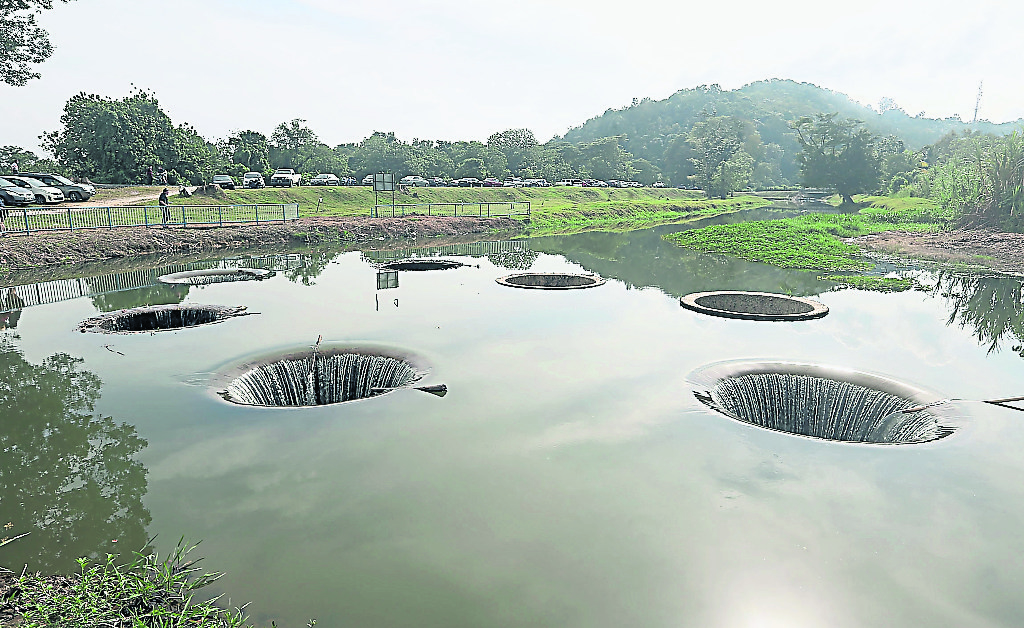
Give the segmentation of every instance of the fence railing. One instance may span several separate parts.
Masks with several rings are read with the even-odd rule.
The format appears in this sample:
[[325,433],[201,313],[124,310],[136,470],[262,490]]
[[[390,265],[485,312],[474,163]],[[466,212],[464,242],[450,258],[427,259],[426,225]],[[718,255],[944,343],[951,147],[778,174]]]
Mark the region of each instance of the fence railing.
[[0,285],[0,314],[25,308],[83,297],[93,297],[106,294],[159,285],[158,277],[168,274],[196,270],[243,268],[257,268],[276,271],[285,271],[304,266],[308,259],[302,254],[273,254],[252,257],[242,257],[172,264],[153,268],[128,270],[105,274],[79,278],[53,280],[21,285],[9,286]]
[[202,206],[169,206],[165,209],[158,206],[134,206],[45,209],[35,208],[9,209],[5,224],[5,231],[12,233],[28,233],[42,231],[68,230],[171,225],[185,227],[191,225],[219,225],[249,223],[282,222],[298,219],[298,204],[257,204],[252,205]]
[[380,217],[385,216],[396,217],[409,215],[498,217],[524,216],[529,217],[531,213],[531,204],[525,200],[515,202],[444,203],[394,204],[374,205],[370,217]]

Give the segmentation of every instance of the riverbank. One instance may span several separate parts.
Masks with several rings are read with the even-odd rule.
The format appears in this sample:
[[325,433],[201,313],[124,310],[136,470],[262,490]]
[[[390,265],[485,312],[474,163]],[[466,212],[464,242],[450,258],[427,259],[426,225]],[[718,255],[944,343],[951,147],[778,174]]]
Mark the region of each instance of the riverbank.
[[1024,275],[1024,234],[1003,232],[985,229],[927,232],[892,231],[851,238],[847,243],[864,250],[902,258],[908,258],[933,262],[989,269],[1008,274]]
[[447,218],[412,216],[404,218],[346,218],[330,217],[304,218],[291,222],[218,228],[123,228],[111,230],[90,230],[38,233],[0,238],[0,274],[8,274],[13,271],[164,253],[186,253],[287,245],[309,245],[327,242],[338,242],[361,246],[389,242],[407,245],[426,245],[441,239],[473,237],[478,238],[492,233],[517,234],[522,231],[523,222],[505,218]]

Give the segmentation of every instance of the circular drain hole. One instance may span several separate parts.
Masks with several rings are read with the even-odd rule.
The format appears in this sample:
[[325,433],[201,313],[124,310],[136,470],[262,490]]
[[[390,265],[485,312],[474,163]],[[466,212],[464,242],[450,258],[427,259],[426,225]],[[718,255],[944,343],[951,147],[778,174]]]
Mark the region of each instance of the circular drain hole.
[[690,379],[698,387],[694,395],[707,406],[736,420],[767,429],[820,439],[847,442],[901,445],[930,442],[946,437],[955,431],[947,411],[941,407],[931,407],[920,411],[904,413],[900,411],[942,401],[939,395],[881,376],[820,365],[777,362],[728,362],[707,366],[691,374]]
[[737,319],[771,321],[797,321],[821,318],[828,314],[828,307],[821,303],[810,299],[779,294],[738,291],[717,291],[688,294],[680,299],[680,304],[687,309],[710,315]]
[[268,407],[303,407],[329,405],[378,396],[399,388],[407,387],[421,379],[427,372],[410,356],[347,348],[297,351],[247,363],[227,375],[227,388],[219,393],[223,398],[235,404]]
[[274,276],[274,271],[262,269],[238,268],[230,269],[216,269],[187,271],[169,274],[158,277],[159,282],[171,284],[205,285],[224,282],[262,280]]
[[553,273],[523,273],[501,277],[496,280],[499,284],[510,287],[534,289],[579,289],[595,287],[604,284],[606,280],[594,275],[588,275]]
[[411,259],[392,262],[385,264],[382,268],[389,270],[406,271],[420,271],[443,270],[461,267],[465,265],[459,262],[447,260],[421,259]]
[[236,307],[197,305],[161,305],[129,309],[104,314],[87,319],[78,325],[80,332],[109,333],[141,333],[182,329],[220,322],[227,319],[248,314],[244,306]]

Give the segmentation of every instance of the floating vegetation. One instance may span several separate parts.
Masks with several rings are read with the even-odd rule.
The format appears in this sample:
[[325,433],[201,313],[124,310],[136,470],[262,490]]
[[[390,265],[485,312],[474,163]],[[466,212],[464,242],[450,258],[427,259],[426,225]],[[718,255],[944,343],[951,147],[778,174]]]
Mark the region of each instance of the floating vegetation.
[[914,289],[923,289],[917,281],[908,278],[832,274],[819,276],[820,280],[835,282],[837,285],[830,290],[852,289],[887,293],[902,292]]
[[404,271],[420,271],[443,270],[458,268],[464,266],[461,262],[438,259],[408,259],[387,263],[382,268],[387,270]]
[[173,284],[206,285],[217,283],[228,282],[262,280],[274,276],[275,272],[270,270],[249,268],[225,268],[223,269],[214,269],[186,271],[160,276],[158,280],[164,283]]

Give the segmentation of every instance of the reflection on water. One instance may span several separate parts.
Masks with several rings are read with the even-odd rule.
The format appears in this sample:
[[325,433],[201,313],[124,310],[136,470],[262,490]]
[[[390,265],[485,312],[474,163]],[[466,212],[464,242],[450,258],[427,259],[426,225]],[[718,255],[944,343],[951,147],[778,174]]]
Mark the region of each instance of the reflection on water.
[[31,533],[0,550],[0,564],[12,569],[28,565],[31,569],[49,573],[73,571],[77,557],[141,550],[147,542],[146,528],[151,516],[141,501],[147,490],[146,469],[132,458],[147,446],[132,426],[93,412],[94,405],[100,395],[100,378],[82,368],[82,360],[58,352],[37,365],[29,363],[9,338],[0,339],[0,489],[0,518],[11,525],[10,534]]
[[979,342],[988,346],[989,353],[1000,350],[1003,343],[1013,344],[1012,349],[1024,357],[1024,307],[1024,283],[1018,278],[1002,276],[990,276],[945,272],[939,272],[934,292],[946,298],[950,308],[948,324],[972,329]]
[[165,284],[159,283],[152,286],[129,290],[99,294],[91,298],[93,305],[101,312],[110,312],[144,306],[181,304],[189,294],[190,284]]

